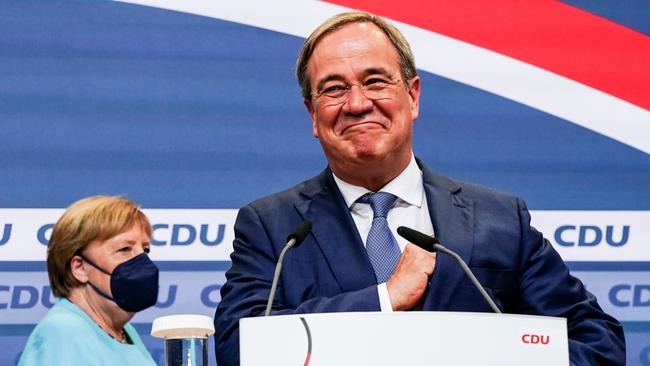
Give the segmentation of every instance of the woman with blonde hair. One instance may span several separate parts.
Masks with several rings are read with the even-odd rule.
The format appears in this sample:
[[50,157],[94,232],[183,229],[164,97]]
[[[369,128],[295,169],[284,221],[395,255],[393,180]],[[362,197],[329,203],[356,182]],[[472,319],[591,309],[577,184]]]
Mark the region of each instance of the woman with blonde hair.
[[148,258],[152,229],[149,221],[136,204],[125,198],[106,196],[93,196],[73,203],[64,213],[54,226],[48,246],[47,264],[50,283],[53,292],[59,299],[45,317],[34,329],[23,352],[19,365],[151,365],[155,363],[134,328],[128,323],[136,313],[155,304],[158,291],[158,269]]

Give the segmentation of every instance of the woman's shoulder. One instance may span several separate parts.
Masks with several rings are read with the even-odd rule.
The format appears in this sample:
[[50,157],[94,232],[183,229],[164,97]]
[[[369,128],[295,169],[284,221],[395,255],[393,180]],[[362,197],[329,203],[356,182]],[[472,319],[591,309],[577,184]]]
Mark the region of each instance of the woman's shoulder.
[[84,317],[68,305],[75,306],[70,303],[66,304],[59,300],[36,326],[28,339],[19,364],[28,366],[50,364],[78,364],[79,360],[90,355],[92,348],[88,346],[93,343],[94,338],[92,327]]
[[[86,331],[92,328],[92,323],[88,321],[88,317],[83,314],[81,309],[75,309],[76,305],[73,304],[66,299],[60,299],[50,310],[42,320],[36,326],[35,331],[47,332],[54,331],[60,334],[77,335],[82,330]],[[80,333],[87,335],[87,333]]]

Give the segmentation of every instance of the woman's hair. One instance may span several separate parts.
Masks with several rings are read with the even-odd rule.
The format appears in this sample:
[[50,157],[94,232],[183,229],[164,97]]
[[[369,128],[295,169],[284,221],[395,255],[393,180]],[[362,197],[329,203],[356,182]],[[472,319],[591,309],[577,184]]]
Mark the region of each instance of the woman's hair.
[[71,269],[71,259],[80,253],[92,242],[96,240],[104,241],[129,229],[135,225],[139,225],[151,238],[152,229],[149,220],[135,203],[124,197],[110,196],[92,196],[78,201],[69,206],[54,226],[48,246],[47,257],[48,275],[52,291],[55,296],[64,297],[68,296],[71,289],[82,284],[73,275]]

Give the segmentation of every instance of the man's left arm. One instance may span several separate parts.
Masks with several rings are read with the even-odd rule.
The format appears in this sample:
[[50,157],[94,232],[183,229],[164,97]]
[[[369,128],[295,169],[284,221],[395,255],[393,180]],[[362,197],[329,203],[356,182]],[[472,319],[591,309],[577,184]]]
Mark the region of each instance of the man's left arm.
[[571,365],[625,365],[625,340],[622,326],[618,321],[604,312],[598,304],[594,295],[587,291],[581,281],[572,276],[559,255],[542,234],[530,226],[530,215],[524,202],[518,198],[519,213],[523,250],[520,271],[520,283],[519,287],[521,303],[517,312],[567,318],[569,345]]

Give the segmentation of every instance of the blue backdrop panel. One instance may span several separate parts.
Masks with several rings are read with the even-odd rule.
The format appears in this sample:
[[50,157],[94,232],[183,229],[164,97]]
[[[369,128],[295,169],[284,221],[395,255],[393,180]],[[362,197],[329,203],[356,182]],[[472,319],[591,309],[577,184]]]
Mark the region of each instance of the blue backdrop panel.
[[[310,123],[292,70],[302,39],[234,23],[116,2],[4,2],[1,9],[0,51],[2,134],[0,138],[0,160],[4,173],[0,178],[2,207],[65,207],[76,198],[98,193],[126,193],[146,207],[209,207],[236,208],[253,199],[290,186],[320,171],[326,165],[317,141],[311,135]],[[650,156],[616,141],[521,104],[424,72],[421,119],[416,123],[415,151],[434,169],[458,178],[488,184],[523,196],[533,209],[649,209],[650,195]]]

